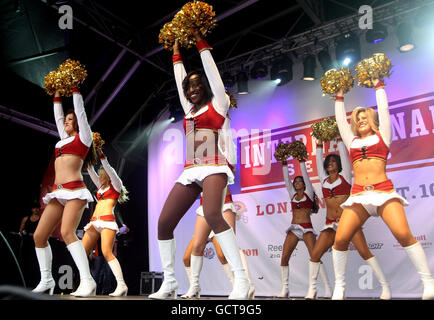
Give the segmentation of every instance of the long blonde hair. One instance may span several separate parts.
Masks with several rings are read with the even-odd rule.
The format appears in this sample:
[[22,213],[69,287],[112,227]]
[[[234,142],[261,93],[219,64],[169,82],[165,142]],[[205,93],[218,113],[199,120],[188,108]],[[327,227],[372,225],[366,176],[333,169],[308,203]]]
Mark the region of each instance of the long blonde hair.
[[128,197],[129,191],[125,188],[126,187],[122,185],[121,190],[121,192],[118,199],[118,203],[122,204],[123,203],[129,200],[129,195]]
[[358,107],[356,107],[353,111],[351,115],[351,121],[350,119],[351,129],[352,131],[355,136],[361,136],[358,132],[357,118],[359,113],[364,112],[368,115],[367,116],[368,122],[371,128],[374,132],[378,132],[379,123],[378,119],[378,115],[376,111],[372,108]]

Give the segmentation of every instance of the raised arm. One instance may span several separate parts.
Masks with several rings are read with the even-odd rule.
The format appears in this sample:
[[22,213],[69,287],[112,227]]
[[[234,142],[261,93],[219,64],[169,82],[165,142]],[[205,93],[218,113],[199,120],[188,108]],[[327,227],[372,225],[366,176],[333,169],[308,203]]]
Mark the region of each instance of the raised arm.
[[111,183],[116,191],[120,193],[122,189],[122,182],[121,180],[114,169],[115,168],[112,168],[104,154],[102,154],[102,156],[100,158],[102,164],[106,172],[110,178],[111,182]]
[[287,164],[283,162],[282,163],[282,167],[283,175],[286,187],[291,199],[293,199],[292,198],[296,192],[290,179]]
[[187,73],[183,64],[182,58],[180,53],[178,41],[175,41],[173,52],[173,59],[172,57],[174,72],[175,80],[178,92],[179,98],[185,114],[189,112],[192,106],[192,105],[187,99],[184,94],[182,83],[187,74]]
[[379,125],[379,131],[386,145],[387,145],[389,148],[393,137],[392,132],[390,117],[390,113],[389,113],[387,97],[386,93],[384,89],[385,86],[383,81],[374,78],[373,82],[375,86],[376,94],[376,100],[378,109]]
[[302,173],[302,175],[304,180],[305,188],[306,186],[305,192],[309,197],[312,201],[313,199],[314,190],[308,174],[306,166],[305,161],[300,161],[300,166]]
[[320,141],[316,143],[316,163],[318,175],[321,185],[326,178],[327,178],[327,174],[324,169],[324,165],[323,148],[323,143],[324,142]]
[[225,88],[218,69],[212,56],[211,51],[211,47],[200,35],[199,31],[195,31],[194,35],[197,41],[196,47],[199,50],[204,70],[213,93],[213,97],[212,101],[213,105],[217,112],[223,116],[226,116],[227,111],[229,108],[230,103],[230,99],[226,93]]
[[90,126],[88,122],[86,113],[84,107],[84,103],[83,98],[78,89],[73,89],[73,96],[74,112],[76,116],[79,129],[79,136],[82,143],[90,148],[93,138],[92,133]]
[[60,95],[58,91],[56,91],[53,101],[54,107],[54,114],[56,126],[61,140],[62,139],[68,138],[69,135],[65,132],[64,127],[64,114],[62,104],[62,100]]
[[346,181],[350,184],[351,184],[352,180],[352,169],[348,154],[348,153],[342,140],[338,138],[338,149],[340,156],[342,168],[341,172]]
[[98,174],[96,172],[93,165],[89,165],[87,168],[87,171],[91,179],[95,186],[99,189],[101,186],[101,185]]
[[349,148],[351,143],[355,136],[353,134],[351,130],[351,127],[347,120],[345,108],[344,103],[343,91],[340,89],[336,97],[335,104],[335,114],[336,120],[339,130],[341,137],[346,147]]

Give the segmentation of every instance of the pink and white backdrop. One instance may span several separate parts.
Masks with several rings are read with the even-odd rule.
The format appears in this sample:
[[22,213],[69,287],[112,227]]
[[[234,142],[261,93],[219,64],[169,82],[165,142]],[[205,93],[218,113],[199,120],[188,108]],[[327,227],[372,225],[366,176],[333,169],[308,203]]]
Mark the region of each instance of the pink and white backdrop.
[[[310,82],[301,80],[303,66],[297,63],[294,67],[294,79],[288,84],[277,88],[271,80],[249,80],[249,95],[234,95],[238,100],[238,108],[230,112],[233,138],[237,146],[238,158],[236,181],[231,187],[234,201],[238,209],[236,231],[239,245],[246,255],[251,276],[258,296],[273,296],[281,292],[280,257],[286,229],[290,223],[292,214],[279,163],[273,158],[275,148],[280,141],[301,140],[306,143],[310,156],[307,162],[309,174],[317,193],[321,195],[315,160],[315,146],[310,135],[310,126],[313,122],[334,115],[334,102],[321,94],[319,79],[324,71],[318,66],[316,74],[317,80]],[[434,154],[434,65],[431,60],[434,55],[434,30],[415,30],[416,50],[401,54],[397,49],[397,40],[392,31],[384,42],[374,45],[366,44],[362,38],[362,58],[377,52],[383,52],[391,59],[393,66],[393,75],[385,81],[393,128],[393,140],[387,170],[398,192],[407,198],[410,203],[406,210],[411,230],[425,250],[432,272],[434,272]],[[148,179],[149,271],[162,271],[157,242],[157,220],[163,204],[175,181],[182,172],[185,149],[182,122],[154,129],[149,142]],[[418,274],[402,249],[380,218],[370,218],[364,226],[364,231],[369,247],[380,263],[391,286],[393,297],[419,297],[423,290]],[[378,297],[382,290],[371,269],[360,257],[351,245],[347,268],[347,297]],[[207,244],[200,282],[203,295],[228,295],[232,286],[222,269],[211,244]],[[180,294],[188,290],[188,282],[182,260],[185,249],[192,236],[196,216],[195,211],[199,204],[198,199],[181,221],[175,231],[176,245],[176,274],[180,287]],[[308,252],[303,242],[299,242],[290,260],[290,296],[302,297],[306,294],[308,285]],[[375,90],[355,86],[346,96],[345,103],[348,112],[358,105],[375,107]],[[325,221],[324,199],[319,198],[320,210],[311,217],[315,230],[319,231]],[[331,252],[326,252],[322,259],[332,286],[334,279]],[[300,173],[297,163],[291,159],[288,164],[292,178]],[[332,143],[327,145],[327,152],[336,152],[336,145]],[[320,296],[324,290],[320,281]]]

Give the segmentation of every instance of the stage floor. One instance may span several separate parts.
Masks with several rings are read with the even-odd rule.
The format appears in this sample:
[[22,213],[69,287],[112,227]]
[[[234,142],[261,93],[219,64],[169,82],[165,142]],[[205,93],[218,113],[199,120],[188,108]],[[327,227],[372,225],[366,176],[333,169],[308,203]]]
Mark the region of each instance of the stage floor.
[[[107,295],[98,295],[90,297],[76,297],[69,295],[63,295],[57,294],[52,297],[69,300],[122,300],[126,301],[131,300],[145,300],[156,301],[147,297],[149,296],[141,295],[136,296],[132,295],[129,295],[125,297],[111,297]],[[263,300],[288,301],[300,301],[307,300],[302,297],[287,298],[265,297],[256,297],[252,300],[240,300],[243,301],[259,301]],[[199,301],[228,300],[226,296],[203,296],[199,299],[182,299],[179,295],[176,301]],[[349,297],[344,300],[362,300],[366,301],[373,300],[380,300],[379,298],[367,297]],[[393,298],[390,300],[419,300],[421,299],[405,298]],[[331,299],[322,298],[318,298],[315,300],[324,301],[331,301]],[[171,302],[175,299],[170,299]]]

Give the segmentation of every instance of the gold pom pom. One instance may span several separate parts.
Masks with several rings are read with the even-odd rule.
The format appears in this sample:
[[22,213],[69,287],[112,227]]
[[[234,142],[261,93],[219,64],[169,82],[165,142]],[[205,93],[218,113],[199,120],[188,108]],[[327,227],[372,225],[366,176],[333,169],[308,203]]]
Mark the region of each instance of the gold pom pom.
[[335,69],[331,69],[325,72],[325,73],[321,79],[320,82],[323,95],[331,95],[333,100],[337,92],[341,89],[343,90],[343,93],[347,93],[354,85],[354,79],[349,69],[350,68],[341,68],[337,70]]
[[197,43],[193,35],[193,30],[198,30],[203,35],[204,35],[216,26],[215,13],[212,6],[202,1],[191,1],[184,5],[179,12],[177,12],[171,22],[166,23],[160,31],[159,37],[159,43],[163,45],[168,50],[172,50],[175,39],[179,40],[180,45],[186,48],[191,48]]
[[280,142],[276,148],[274,155],[275,159],[280,162],[286,162],[289,157],[291,156],[289,146],[289,144],[282,142]]
[[160,31],[160,33],[158,37],[159,41],[159,43],[163,45],[166,50],[172,51],[175,40],[176,37],[173,23],[172,21],[164,24],[163,28]]
[[308,159],[308,155],[306,147],[301,141],[297,140],[296,140],[289,145],[289,152],[292,157],[293,155],[293,158],[300,160],[298,161],[303,161],[307,159]]
[[356,73],[355,78],[358,79],[358,85],[369,88],[375,87],[374,86],[371,79],[380,79],[382,80],[386,77],[390,77],[392,65],[390,60],[385,54],[381,53],[376,53],[370,57],[362,60],[357,65],[355,69]]
[[77,88],[83,83],[87,76],[87,72],[84,67],[79,61],[73,60],[68,59],[59,66],[56,71],[51,71],[44,79],[44,89],[49,95],[53,95],[58,89],[61,96],[71,96],[73,88]]
[[321,121],[315,122],[311,127],[312,131],[311,135],[315,137],[317,139],[321,141],[331,141],[335,139],[336,137],[340,136],[339,130],[335,119],[326,118]]
[[50,95],[54,95],[57,87],[58,85],[55,83],[59,80],[59,76],[57,72],[58,71],[50,71],[44,78],[44,90]]
[[101,133],[96,132],[92,132],[94,146],[97,151],[101,151],[102,147],[105,143],[104,139],[103,141],[100,134]]
[[193,35],[193,30],[198,29],[201,34],[204,35],[216,26],[215,13],[212,6],[202,1],[191,1],[184,5],[180,11],[175,15],[175,19],[179,25],[178,29],[178,37],[180,41],[180,44],[188,48],[192,47],[196,42],[196,41]]

